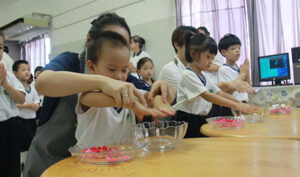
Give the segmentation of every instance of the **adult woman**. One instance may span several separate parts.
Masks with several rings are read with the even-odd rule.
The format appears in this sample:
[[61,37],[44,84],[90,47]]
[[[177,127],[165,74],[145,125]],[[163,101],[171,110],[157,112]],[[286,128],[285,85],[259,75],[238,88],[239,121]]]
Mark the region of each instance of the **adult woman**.
[[[36,88],[39,93],[45,96],[40,118],[39,127],[30,147],[24,170],[24,177],[39,177],[43,171],[56,162],[69,156],[68,148],[76,143],[75,132],[77,121],[75,111],[75,106],[77,102],[77,93],[95,90],[99,90],[105,94],[114,98],[118,106],[127,106],[131,104],[135,101],[135,96],[139,98],[140,102],[146,103],[142,96],[132,84],[126,83],[108,78],[104,76],[81,74],[85,72],[85,62],[86,58],[85,51],[80,54],[65,52],[58,56],[45,66],[44,70],[39,76],[36,82]],[[87,36],[87,42],[92,41],[100,33],[104,31],[110,31],[117,32],[129,41],[130,37],[130,30],[124,19],[113,13],[108,13],[102,15],[93,21]],[[149,95],[149,100],[157,93],[164,93],[161,95],[167,99],[173,99],[174,92],[168,84],[161,82],[154,87]]]

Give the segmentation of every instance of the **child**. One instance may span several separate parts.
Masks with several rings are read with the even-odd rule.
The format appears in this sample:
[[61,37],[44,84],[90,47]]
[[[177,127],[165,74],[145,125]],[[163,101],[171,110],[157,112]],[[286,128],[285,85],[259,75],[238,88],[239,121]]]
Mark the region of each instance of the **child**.
[[137,63],[141,58],[146,57],[150,57],[148,53],[143,50],[143,48],[145,44],[145,40],[141,37],[137,35],[131,37],[130,45],[130,49],[133,51],[133,55],[130,60],[130,65],[129,70],[130,70],[132,75],[138,78],[137,71]]
[[154,82],[153,78],[152,80],[153,75],[154,67],[153,61],[149,58],[148,57],[144,57],[139,60],[137,64],[137,72],[139,77],[145,84],[149,89],[147,90],[150,91],[151,87]]
[[[24,104],[16,104],[19,109],[19,116],[17,119],[17,126],[21,144],[20,151],[23,152],[28,151],[29,147],[34,136],[36,131],[36,111],[38,111],[39,107],[39,98],[35,88],[28,83],[28,79],[29,79],[31,74],[30,71],[30,67],[27,61],[23,60],[18,60],[13,64],[12,68],[14,73],[17,78],[22,84],[26,91],[25,102]],[[22,163],[24,163],[26,158],[26,153],[21,153],[21,159]]]
[[222,106],[233,108],[248,113],[259,111],[256,107],[240,102],[230,95],[222,91],[215,85],[211,84],[210,80],[207,80],[205,75],[201,72],[209,68],[212,62],[214,57],[217,53],[217,46],[215,41],[209,36],[200,33],[195,35],[190,34],[186,36],[186,59],[189,63],[189,67],[183,73],[178,85],[177,96],[177,104],[173,107],[177,110],[177,119],[181,121],[185,121],[189,123],[188,129],[185,137],[200,137],[205,136],[200,133],[200,128],[203,124],[207,123],[205,119],[209,117],[218,116],[218,112],[213,110],[213,103]]
[[[86,92],[81,94],[75,110],[76,110],[78,121],[78,125],[76,133],[77,144],[89,145],[106,145],[119,143],[128,139],[131,137],[131,128],[135,123],[135,119],[134,115],[130,110],[122,108],[116,108],[116,103],[113,98],[104,94],[99,91],[92,91],[90,92]],[[103,32],[94,40],[89,43],[87,47],[87,66],[89,73],[93,74],[106,76],[118,80],[125,81],[126,79],[129,65],[130,53],[126,40],[118,34],[113,32]],[[153,109],[147,108],[137,101],[133,105],[127,106],[137,115],[140,121],[143,116],[140,111],[142,110],[147,112],[146,114],[156,117],[159,116],[165,116],[174,114],[174,112],[168,103],[163,103],[161,95],[154,98]],[[127,97],[131,97],[134,95],[127,95]]]
[[[233,81],[239,78],[240,76],[240,69],[236,64],[240,56],[240,51],[241,43],[240,39],[236,36],[232,34],[226,34],[219,42],[218,47],[221,54],[226,58],[226,62],[224,65],[219,68],[218,76],[219,82],[226,81]],[[246,102],[250,99],[248,99],[248,95],[246,92],[242,93],[237,91],[232,92],[232,96],[241,101]],[[249,71],[242,80],[247,81],[250,85],[250,82]]]
[[[6,71],[3,62],[0,66],[0,127],[0,172],[1,176],[10,177],[20,177],[20,163],[19,142],[17,136],[17,130],[15,126],[16,116],[20,113],[15,103],[20,103],[20,104],[24,103],[25,99],[25,92],[24,88],[20,82],[16,78],[12,73]],[[4,35],[0,30],[0,61],[2,60],[4,44]]]

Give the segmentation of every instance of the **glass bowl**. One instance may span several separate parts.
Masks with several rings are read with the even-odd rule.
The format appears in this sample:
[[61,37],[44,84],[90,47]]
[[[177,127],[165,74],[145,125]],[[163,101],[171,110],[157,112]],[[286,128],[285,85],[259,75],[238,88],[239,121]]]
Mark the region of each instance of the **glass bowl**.
[[173,149],[178,142],[184,138],[188,125],[186,122],[180,121],[159,121],[156,125],[155,122],[146,122],[137,124],[136,126],[132,128],[135,137],[139,147],[143,148],[146,151],[164,151],[168,150]]
[[237,129],[245,127],[245,117],[243,116],[225,116],[221,117],[215,117],[206,119],[207,122],[215,128],[218,129]]
[[269,110],[269,114],[274,115],[290,114],[292,110],[291,107],[285,104],[272,104],[274,105],[270,106]]
[[94,146],[76,145],[70,148],[69,147],[69,151],[72,155],[85,162],[96,164],[114,164],[132,160],[132,159],[136,158],[140,150],[137,145],[135,141],[130,141],[130,142],[123,144],[114,145],[106,146]]

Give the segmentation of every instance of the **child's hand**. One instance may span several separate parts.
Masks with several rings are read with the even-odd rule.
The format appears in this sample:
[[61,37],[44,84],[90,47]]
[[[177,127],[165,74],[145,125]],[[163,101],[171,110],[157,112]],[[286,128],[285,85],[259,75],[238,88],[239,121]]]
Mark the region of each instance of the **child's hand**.
[[[130,109],[134,112],[138,119],[138,121],[142,121],[144,116],[151,116],[155,118],[158,117],[162,117],[167,116],[164,113],[158,110],[152,108],[148,108],[144,106],[144,105],[137,101],[135,103]],[[158,119],[154,119],[155,122]]]
[[7,83],[7,76],[6,78],[7,74],[4,64],[0,64],[0,84],[1,86],[5,86]]
[[37,110],[38,112],[39,106],[40,108],[39,104],[33,103],[28,103],[31,109],[36,112]]
[[230,90],[231,89],[241,92],[246,92],[250,94],[253,93],[255,93],[255,91],[250,84],[244,81],[237,79],[231,82],[233,83],[228,86],[231,86]]
[[165,103],[163,100],[162,96],[159,95],[155,97],[154,100],[153,104],[153,108],[160,111],[164,113],[168,116],[170,115],[174,115],[176,112],[170,105],[169,103]]
[[259,112],[259,109],[261,109],[257,106],[252,105],[243,103],[238,103],[237,110],[239,110],[247,114],[250,114]]

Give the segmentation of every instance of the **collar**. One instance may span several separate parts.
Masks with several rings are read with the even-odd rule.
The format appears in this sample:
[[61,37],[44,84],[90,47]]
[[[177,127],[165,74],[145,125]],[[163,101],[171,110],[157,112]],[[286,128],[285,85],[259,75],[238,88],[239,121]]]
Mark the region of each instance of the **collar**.
[[27,90],[26,88],[25,91],[29,94],[31,91],[31,86],[29,84],[29,89]]
[[189,67],[185,68],[195,73],[200,80],[202,82],[205,87],[206,85],[206,79],[204,75],[202,76],[204,77],[202,77],[190,68]]
[[133,52],[133,57],[138,56],[142,53],[142,49],[135,55]]
[[222,65],[227,66],[229,67],[235,71],[239,73],[240,73],[240,68],[235,64],[237,67],[238,68],[235,68],[231,65],[225,63],[225,64]]

